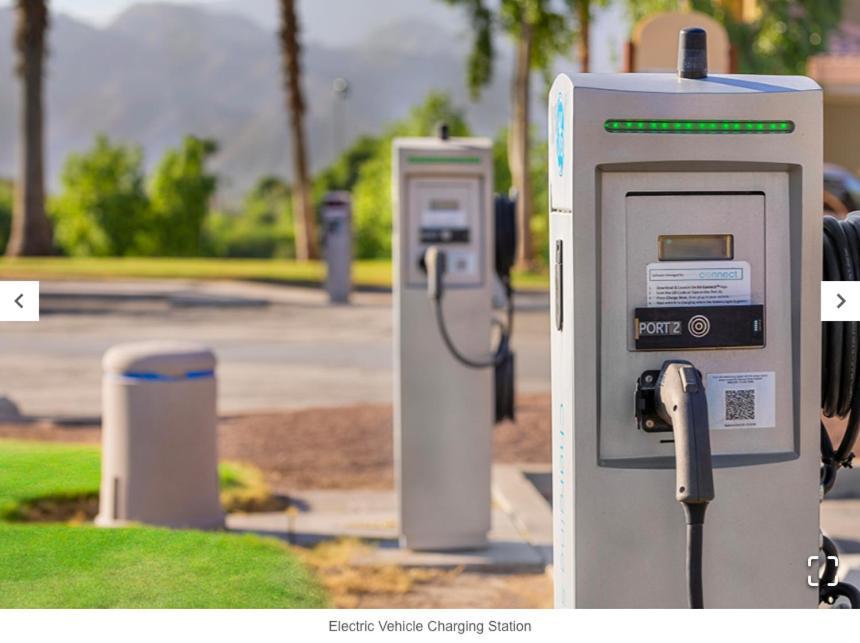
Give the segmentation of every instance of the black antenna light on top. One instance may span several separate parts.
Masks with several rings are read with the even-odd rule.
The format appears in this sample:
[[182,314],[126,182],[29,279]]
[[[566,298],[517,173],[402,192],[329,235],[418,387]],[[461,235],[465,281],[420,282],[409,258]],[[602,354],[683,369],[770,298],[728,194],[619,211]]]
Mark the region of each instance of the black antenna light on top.
[[705,29],[695,27],[681,29],[679,36],[677,71],[679,78],[690,79],[702,79],[707,77],[707,38]]

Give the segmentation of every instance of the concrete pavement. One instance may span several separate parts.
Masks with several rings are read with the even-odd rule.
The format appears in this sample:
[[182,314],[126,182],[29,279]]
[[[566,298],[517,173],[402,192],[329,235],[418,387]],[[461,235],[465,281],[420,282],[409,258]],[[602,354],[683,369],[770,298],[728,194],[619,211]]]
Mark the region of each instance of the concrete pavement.
[[[148,281],[42,282],[42,321],[30,324],[4,324],[0,340],[0,394],[11,398],[26,416],[97,418],[100,412],[100,359],[113,344],[148,339],[197,340],[214,348],[219,360],[220,413],[362,403],[392,402],[392,329],[391,296],[387,293],[357,293],[349,306],[330,306],[320,290],[256,283],[234,282]],[[517,352],[517,384],[523,392],[541,392],[549,389],[549,368],[547,299],[540,293],[517,297],[518,314],[515,323],[514,347]]]
[[[343,537],[364,539],[376,543],[376,547],[363,552],[351,563],[361,565],[381,565],[394,564],[406,567],[462,568],[474,571],[516,572],[539,571],[552,565],[552,510],[547,485],[551,472],[550,465],[497,465],[493,466],[493,513],[489,547],[485,550],[466,552],[414,552],[397,548],[396,500],[393,491],[305,491],[290,499],[298,506],[289,512],[250,514],[233,514],[228,517],[228,526],[231,530],[252,532],[278,537],[300,545],[310,545],[327,539]],[[860,587],[860,500],[826,500],[821,507],[821,529],[836,542],[840,553],[840,578]]]
[[396,498],[393,491],[343,490],[303,491],[290,498],[295,507],[285,512],[228,515],[227,527],[235,531],[250,532],[277,537],[299,545],[310,545],[332,538],[357,538],[373,542],[376,546],[360,551],[350,564],[375,566],[394,565],[406,567],[460,568],[467,571],[507,573],[543,572],[551,563],[552,549],[552,512],[549,504],[528,482],[521,468],[513,465],[495,465],[493,469],[492,506],[492,525],[487,548],[473,551],[441,552],[417,552],[399,548],[397,542]]

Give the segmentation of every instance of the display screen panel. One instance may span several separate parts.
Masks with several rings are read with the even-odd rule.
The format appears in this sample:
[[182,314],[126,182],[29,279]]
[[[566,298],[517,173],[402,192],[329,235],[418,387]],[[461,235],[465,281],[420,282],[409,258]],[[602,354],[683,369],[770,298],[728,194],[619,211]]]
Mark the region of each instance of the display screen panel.
[[659,235],[658,240],[658,260],[663,261],[727,260],[734,259],[734,240],[732,234],[704,234],[702,235]]

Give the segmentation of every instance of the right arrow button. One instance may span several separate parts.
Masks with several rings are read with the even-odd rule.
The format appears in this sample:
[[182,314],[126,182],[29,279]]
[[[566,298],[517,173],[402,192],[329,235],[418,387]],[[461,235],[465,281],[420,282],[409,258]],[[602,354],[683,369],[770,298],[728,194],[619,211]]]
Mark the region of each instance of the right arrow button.
[[821,321],[849,321],[860,322],[860,281],[822,281],[820,302],[821,308]]

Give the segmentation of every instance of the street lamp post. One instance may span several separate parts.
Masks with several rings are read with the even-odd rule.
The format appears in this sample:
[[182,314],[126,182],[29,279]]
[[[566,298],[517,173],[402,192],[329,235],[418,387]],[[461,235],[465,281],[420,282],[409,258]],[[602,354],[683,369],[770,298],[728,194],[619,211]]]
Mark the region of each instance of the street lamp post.
[[337,158],[338,154],[342,151],[344,144],[345,116],[345,102],[349,95],[351,87],[349,82],[345,78],[339,77],[333,81],[332,88],[334,97],[333,116],[333,143],[334,151],[333,158]]

